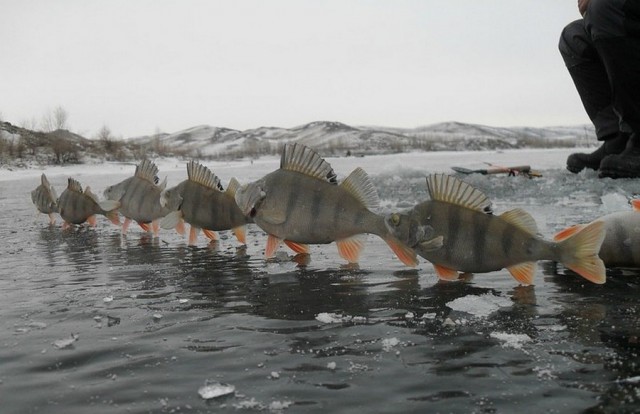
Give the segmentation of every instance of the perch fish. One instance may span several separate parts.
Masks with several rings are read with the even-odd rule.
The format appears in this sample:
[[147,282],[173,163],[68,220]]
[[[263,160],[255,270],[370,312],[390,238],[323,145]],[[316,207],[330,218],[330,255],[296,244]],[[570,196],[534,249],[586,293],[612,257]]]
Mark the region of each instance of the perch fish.
[[458,278],[458,272],[483,273],[506,268],[516,280],[523,284],[529,285],[533,283],[536,260],[551,260],[559,262],[594,283],[605,283],[606,277],[604,264],[597,254],[605,235],[604,223],[599,222],[591,223],[573,236],[559,243],[545,240],[537,235],[537,227],[533,218],[524,210],[517,208],[498,215],[492,215],[488,198],[480,191],[452,176],[439,174],[427,176],[427,186],[430,200],[420,203],[407,212],[386,215],[387,228],[399,239],[417,251],[419,255],[433,263],[437,274],[441,279],[452,280]]
[[388,244],[402,262],[410,266],[417,265],[415,252],[396,239],[385,226],[383,217],[372,212],[379,204],[378,194],[363,169],[357,168],[339,185],[335,173],[329,163],[308,147],[296,143],[285,145],[279,169],[256,181],[237,189],[235,199],[244,214],[252,218],[254,222],[268,234],[265,256],[271,257],[283,241],[297,253],[309,253],[308,244],[325,244],[336,241],[340,256],[352,263],[356,263],[364,245],[365,233],[378,235]]
[[[640,268],[640,200],[636,199],[631,201],[633,210],[616,212],[605,215],[595,220],[595,222],[603,222],[606,230],[606,235],[599,251],[599,256],[607,267],[617,267]],[[554,240],[562,241],[585,228],[586,224],[578,224],[570,227],[561,231],[554,236]]]
[[235,201],[235,194],[239,184],[235,178],[231,179],[225,192],[219,178],[206,167],[194,161],[187,163],[187,174],[188,178],[176,186],[161,192],[160,197],[160,205],[173,211],[160,220],[160,227],[167,229],[176,228],[177,232],[184,233],[183,222],[190,224],[189,245],[195,245],[200,228],[210,240],[217,240],[216,231],[232,229],[240,243],[246,244],[246,226],[251,220],[243,214]]
[[125,218],[122,228],[122,234],[126,233],[129,225],[132,220],[137,222],[143,230],[148,231],[152,230],[157,237],[159,230],[158,220],[166,215],[171,211],[159,204],[160,194],[166,187],[166,177],[162,184],[158,186],[158,168],[151,160],[143,160],[136,168],[134,176],[126,179],[119,183],[108,187],[104,192],[105,198],[120,202],[120,212]]
[[59,213],[64,221],[63,228],[66,228],[73,224],[81,224],[86,222],[95,227],[96,225],[96,215],[100,214],[105,216],[116,225],[120,225],[117,209],[120,205],[118,201],[109,200],[99,201],[96,195],[92,193],[89,186],[83,191],[81,184],[73,178],[69,178],[67,188],[63,191],[58,200],[58,205]]
[[47,214],[49,218],[50,224],[55,224],[55,218],[54,213],[58,213],[58,197],[56,192],[52,185],[49,182],[44,172],[41,176],[41,184],[31,192],[31,198],[38,211],[44,214]]

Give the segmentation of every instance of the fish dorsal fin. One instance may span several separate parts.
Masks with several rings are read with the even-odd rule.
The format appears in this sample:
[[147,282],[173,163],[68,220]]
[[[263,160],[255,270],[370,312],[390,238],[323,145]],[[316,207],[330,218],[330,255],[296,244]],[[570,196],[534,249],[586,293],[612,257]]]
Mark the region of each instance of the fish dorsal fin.
[[237,193],[238,188],[240,188],[240,184],[235,177],[232,177],[229,182],[226,191],[226,193],[232,197],[235,197],[236,191]]
[[443,201],[486,213],[491,213],[491,203],[484,193],[465,182],[455,177],[444,174],[432,174],[427,177],[427,188],[432,200]]
[[517,209],[510,210],[500,215],[499,217],[532,235],[538,232],[536,223],[532,216],[528,213],[520,208],[515,208]]
[[69,178],[68,181],[68,185],[67,189],[73,191],[80,193],[83,193],[83,190],[81,184],[76,180],[72,178]]
[[632,201],[631,199],[631,203],[634,211],[636,211],[640,212],[640,199],[633,199]]
[[84,194],[91,198],[92,199],[97,203],[99,202],[97,195],[93,194],[89,186],[88,185],[85,189]]
[[330,164],[314,151],[310,148],[297,143],[286,144],[281,158],[280,168],[286,170],[302,173],[315,178],[328,181],[330,183],[337,185],[337,180],[336,175]]
[[53,202],[57,202],[58,198],[55,188],[51,185],[47,178],[45,174],[43,173],[41,177],[41,182],[42,184],[46,189],[48,193],[50,198]]
[[220,191],[223,191],[223,188],[218,177],[205,166],[199,163],[194,161],[190,161],[187,165],[187,172],[189,180],[197,183],[209,188]]
[[377,191],[373,184],[371,182],[366,172],[362,168],[358,167],[339,185],[358,199],[365,207],[371,210],[378,209],[380,202]]
[[159,171],[156,165],[151,161],[145,158],[137,167],[136,165],[136,170],[134,176],[140,178],[144,179],[154,184],[158,184],[158,179],[157,175]]

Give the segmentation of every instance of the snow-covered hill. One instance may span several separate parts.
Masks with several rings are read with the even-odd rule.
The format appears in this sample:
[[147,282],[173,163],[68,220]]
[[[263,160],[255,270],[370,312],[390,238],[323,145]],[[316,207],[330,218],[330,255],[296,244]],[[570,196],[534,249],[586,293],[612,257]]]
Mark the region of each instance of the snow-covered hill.
[[242,131],[203,125],[168,134],[130,138],[129,142],[156,152],[203,158],[231,158],[281,153],[283,143],[299,142],[319,150],[324,154],[375,154],[401,152],[416,150],[477,150],[534,147],[568,147],[595,142],[593,128],[588,126],[536,128],[526,127],[504,128],[454,122],[441,123],[412,129],[369,126],[354,127],[338,122],[318,121],[291,128],[263,127]]

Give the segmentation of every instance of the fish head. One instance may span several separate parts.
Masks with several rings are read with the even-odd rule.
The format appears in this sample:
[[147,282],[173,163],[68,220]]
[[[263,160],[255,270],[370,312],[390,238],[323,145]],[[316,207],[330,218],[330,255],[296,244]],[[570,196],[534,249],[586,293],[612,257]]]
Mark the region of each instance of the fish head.
[[122,182],[108,187],[104,190],[103,194],[106,199],[111,200],[119,201],[124,195],[126,191],[126,187],[127,181]]
[[257,213],[261,205],[266,197],[266,193],[264,189],[264,180],[259,180],[240,187],[237,190],[234,198],[238,206],[244,215],[253,218]]
[[179,210],[183,202],[183,198],[179,186],[178,186],[162,190],[160,194],[159,201],[161,207],[165,208],[171,211],[175,211]]
[[415,219],[411,214],[403,213],[390,213],[385,216],[385,224],[390,233],[410,247],[415,247],[419,244],[433,240],[439,237],[432,226],[420,223],[420,221]]

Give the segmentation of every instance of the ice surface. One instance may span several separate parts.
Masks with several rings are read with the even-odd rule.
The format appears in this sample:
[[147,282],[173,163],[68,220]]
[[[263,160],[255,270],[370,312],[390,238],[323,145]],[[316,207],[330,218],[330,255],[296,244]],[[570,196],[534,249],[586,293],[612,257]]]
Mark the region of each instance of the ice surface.
[[532,341],[532,338],[525,334],[514,334],[502,332],[493,332],[489,335],[493,338],[497,339],[502,342],[502,347],[508,348],[521,349],[524,344]]
[[512,302],[508,299],[488,293],[481,295],[468,295],[449,302],[446,305],[453,310],[468,313],[476,317],[481,318],[485,317],[498,310],[502,307],[506,307],[511,306]]
[[75,334],[71,334],[71,336],[66,338],[60,339],[53,342],[54,347],[58,348],[59,349],[64,349],[71,348],[76,341],[77,341],[79,337]]
[[208,400],[231,394],[235,392],[235,386],[218,382],[207,383],[203,386],[198,389],[199,395],[204,399]]

